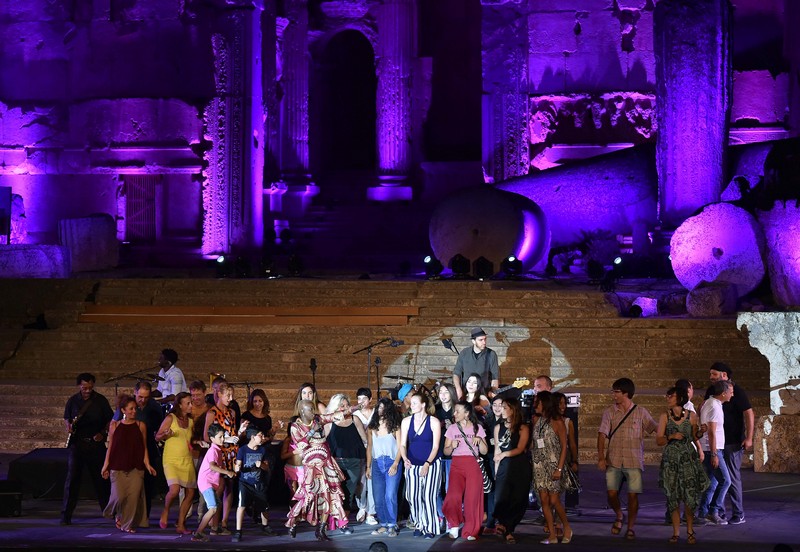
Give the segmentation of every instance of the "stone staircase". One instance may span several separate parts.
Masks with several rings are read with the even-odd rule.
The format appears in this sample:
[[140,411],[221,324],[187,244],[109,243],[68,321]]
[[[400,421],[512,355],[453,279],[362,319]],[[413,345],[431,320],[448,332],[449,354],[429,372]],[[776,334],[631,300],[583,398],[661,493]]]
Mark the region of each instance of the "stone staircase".
[[[566,286],[551,282],[404,281],[293,279],[257,280],[167,279],[107,279],[103,280],[22,282],[4,281],[10,316],[2,315],[0,389],[6,399],[0,406],[0,426],[6,436],[3,452],[26,452],[34,448],[63,446],[63,406],[74,390],[74,376],[85,370],[97,375],[99,391],[113,401],[115,385],[101,383],[119,375],[153,367],[161,348],[177,349],[186,378],[208,381],[211,373],[222,373],[236,385],[236,397],[244,403],[246,382],[258,382],[270,397],[273,419],[288,419],[298,384],[311,379],[310,359],[317,361],[316,382],[324,401],[337,392],[352,393],[368,383],[367,353],[353,353],[388,336],[405,342],[399,347],[376,346],[372,352],[373,365],[379,356],[384,388],[394,386],[399,376],[430,385],[433,381],[449,379],[456,355],[442,346],[441,338],[452,338],[459,349],[469,346],[469,328],[481,324],[501,359],[501,382],[549,373],[561,388],[582,394],[579,419],[581,458],[593,463],[597,428],[602,410],[610,404],[609,387],[616,377],[631,377],[637,384],[636,402],[656,416],[664,409],[664,391],[679,377],[691,378],[701,396],[711,363],[720,359],[734,367],[737,382],[749,392],[758,416],[768,413],[768,363],[735,328],[735,318],[706,320],[679,318],[640,319],[620,318],[603,293],[574,283]],[[143,310],[192,313],[187,307],[214,308],[228,313],[260,311],[340,313],[345,317],[333,325],[321,319],[285,324],[199,323],[191,314],[168,323],[89,322],[85,311]],[[398,309],[412,314],[388,325],[360,325],[346,317],[357,310]],[[647,463],[658,463],[660,452],[652,438],[647,445]],[[49,329],[21,329],[42,314]],[[119,382],[119,392],[131,388],[133,380]],[[5,354],[11,346],[17,351],[13,358]],[[368,384],[374,389],[374,374]]]

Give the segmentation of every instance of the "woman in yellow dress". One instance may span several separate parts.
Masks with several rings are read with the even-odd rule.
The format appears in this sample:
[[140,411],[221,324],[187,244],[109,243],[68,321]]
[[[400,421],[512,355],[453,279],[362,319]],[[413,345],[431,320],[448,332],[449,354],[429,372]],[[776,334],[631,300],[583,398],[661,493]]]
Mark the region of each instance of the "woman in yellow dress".
[[178,534],[191,534],[185,527],[185,520],[193,502],[195,491],[197,487],[197,479],[192,457],[192,445],[193,421],[190,415],[192,411],[191,397],[189,393],[181,392],[176,395],[172,412],[165,418],[156,435],[156,440],[165,442],[162,459],[163,467],[169,490],[165,498],[165,504],[160,520],[160,527],[165,530],[168,525],[169,510],[174,500],[179,496],[180,490],[184,489],[184,497],[180,505],[176,526]]

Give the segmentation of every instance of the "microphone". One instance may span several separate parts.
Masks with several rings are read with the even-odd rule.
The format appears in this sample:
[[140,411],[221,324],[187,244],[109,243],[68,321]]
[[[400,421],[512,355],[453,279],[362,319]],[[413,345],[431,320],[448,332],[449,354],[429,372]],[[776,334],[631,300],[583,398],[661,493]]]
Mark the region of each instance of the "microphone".
[[452,350],[453,344],[452,340],[448,338],[442,338],[441,341],[444,347],[448,349],[448,350]]
[[390,338],[391,340],[389,345],[391,346],[389,347],[395,347],[395,348],[401,345],[404,345],[404,341],[402,340],[395,340],[394,338]]
[[311,358],[310,361],[310,369],[312,373],[315,373],[317,368],[316,360],[315,358]]

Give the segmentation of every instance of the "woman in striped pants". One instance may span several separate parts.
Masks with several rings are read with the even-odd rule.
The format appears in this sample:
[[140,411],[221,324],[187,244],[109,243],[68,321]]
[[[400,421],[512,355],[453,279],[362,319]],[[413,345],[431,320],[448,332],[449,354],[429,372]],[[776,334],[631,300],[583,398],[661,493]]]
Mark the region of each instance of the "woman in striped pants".
[[441,428],[439,420],[426,412],[426,399],[419,393],[413,393],[410,402],[411,415],[402,420],[400,449],[405,465],[405,497],[410,506],[411,516],[416,526],[414,535],[432,539],[440,532],[437,508],[437,495],[441,486],[442,468],[439,456],[439,444],[441,437]]

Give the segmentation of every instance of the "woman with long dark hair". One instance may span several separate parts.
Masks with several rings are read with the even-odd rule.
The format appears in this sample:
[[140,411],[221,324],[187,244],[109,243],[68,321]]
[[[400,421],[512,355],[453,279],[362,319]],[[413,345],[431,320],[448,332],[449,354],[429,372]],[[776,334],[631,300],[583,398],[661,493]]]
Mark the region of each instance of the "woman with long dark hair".
[[295,397],[293,415],[292,421],[293,420],[300,416],[300,403],[305,400],[311,401],[315,406],[318,414],[325,414],[326,410],[326,405],[319,399],[316,388],[312,383],[305,382],[299,387]]
[[517,543],[514,534],[515,528],[521,521],[528,504],[528,496],[531,480],[531,467],[526,454],[530,436],[529,427],[523,421],[522,411],[518,401],[513,398],[506,398],[501,401],[501,419],[494,429],[495,450],[493,459],[496,466],[494,517],[497,521],[496,533],[509,544]]
[[144,469],[155,477],[157,471],[150,465],[146,443],[146,428],[144,423],[136,420],[136,401],[131,395],[121,395],[118,403],[122,416],[122,421],[112,421],[109,430],[109,444],[101,473],[104,479],[111,479],[111,495],[104,512],[105,517],[115,517],[117,528],[124,532],[135,533],[137,527],[148,527],[149,523],[147,515],[144,488]]
[[573,533],[568,521],[564,507],[559,496],[563,492],[562,473],[567,457],[567,441],[565,425],[559,411],[559,406],[550,392],[542,391],[537,394],[535,406],[536,412],[539,416],[532,430],[533,456],[533,475],[535,486],[538,492],[543,514],[545,518],[548,537],[542,540],[542,544],[557,544],[558,540],[553,517],[554,508],[564,527],[563,545],[569,543]]
[[485,391],[480,374],[476,373],[472,373],[468,377],[464,385],[465,393],[464,400],[472,405],[476,417],[481,423],[487,414],[487,409],[490,404]]
[[166,530],[168,523],[169,511],[173,501],[180,495],[180,489],[184,489],[184,497],[180,504],[176,527],[179,534],[192,534],[185,526],[185,521],[192,504],[197,484],[197,477],[192,458],[192,449],[194,422],[190,415],[192,410],[191,394],[185,392],[181,392],[176,395],[171,413],[165,418],[156,435],[156,441],[164,441],[164,449],[162,454],[164,471],[169,489],[165,499],[164,507],[160,520],[160,527]]
[[471,403],[463,400],[456,404],[454,411],[455,423],[448,428],[445,434],[444,454],[452,456],[450,483],[443,505],[444,514],[450,527],[449,536],[454,539],[458,537],[459,526],[463,524],[461,536],[471,541],[476,540],[479,534],[484,514],[483,477],[476,455],[485,455],[488,451],[485,430],[478,422]]
[[372,534],[392,537],[397,536],[398,489],[401,476],[400,464],[402,459],[399,446],[402,418],[393,401],[386,396],[379,400],[367,429],[368,444],[367,449],[367,468],[366,477],[371,480],[376,510],[380,525]]

